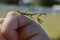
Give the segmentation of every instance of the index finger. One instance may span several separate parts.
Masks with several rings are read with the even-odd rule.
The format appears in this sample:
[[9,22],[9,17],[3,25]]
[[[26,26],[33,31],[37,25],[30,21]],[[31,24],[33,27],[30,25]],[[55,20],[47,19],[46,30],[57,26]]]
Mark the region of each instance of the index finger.
[[18,15],[18,20],[19,30],[18,31],[20,40],[50,40],[46,33],[45,32],[42,28],[42,27],[32,20],[27,17],[23,15]]

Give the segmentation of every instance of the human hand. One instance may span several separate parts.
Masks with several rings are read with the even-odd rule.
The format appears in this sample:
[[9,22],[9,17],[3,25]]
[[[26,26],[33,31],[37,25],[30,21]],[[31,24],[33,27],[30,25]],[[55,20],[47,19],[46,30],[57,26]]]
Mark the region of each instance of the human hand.
[[27,17],[23,15],[18,13],[19,12],[12,11],[8,13],[6,17],[7,18],[4,18],[1,22],[1,26],[2,24],[1,29],[1,36],[2,34],[4,39],[5,38],[4,40],[49,40],[48,36],[46,34],[43,29],[42,29],[40,25],[38,25],[38,24]]

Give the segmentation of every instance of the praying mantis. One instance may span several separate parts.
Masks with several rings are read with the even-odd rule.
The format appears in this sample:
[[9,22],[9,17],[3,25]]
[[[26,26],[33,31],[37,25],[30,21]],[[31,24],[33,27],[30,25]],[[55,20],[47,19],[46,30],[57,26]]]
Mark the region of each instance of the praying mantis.
[[31,19],[35,20],[32,18],[35,18],[31,16],[38,15],[36,19],[37,19],[37,20],[40,24],[44,22],[41,18],[40,20],[40,16],[45,15],[46,17],[47,13],[28,13],[27,11],[25,12],[16,11],[22,14],[22,15],[29,16]]

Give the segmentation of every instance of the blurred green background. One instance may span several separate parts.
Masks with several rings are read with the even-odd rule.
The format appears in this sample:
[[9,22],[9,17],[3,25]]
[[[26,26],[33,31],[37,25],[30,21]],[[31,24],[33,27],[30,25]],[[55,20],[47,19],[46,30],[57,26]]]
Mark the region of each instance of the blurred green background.
[[[39,13],[47,13],[47,15],[46,16],[42,15],[40,18],[45,21],[39,25],[43,26],[42,27],[46,32],[50,38],[52,40],[60,40],[60,0],[0,0],[0,17],[5,17],[8,12],[14,10],[16,11],[19,10],[23,12],[28,8],[28,10],[31,14],[32,12],[36,13],[34,12]],[[37,15],[34,15],[33,17],[36,22],[38,23],[36,19]]]

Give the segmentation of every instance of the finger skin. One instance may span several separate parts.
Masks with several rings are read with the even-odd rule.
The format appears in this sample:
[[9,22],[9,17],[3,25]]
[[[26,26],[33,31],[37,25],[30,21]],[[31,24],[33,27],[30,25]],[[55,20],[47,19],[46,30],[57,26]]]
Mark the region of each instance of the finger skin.
[[18,31],[19,33],[20,40],[51,40],[49,38],[43,29],[42,29],[40,25],[39,25],[35,22],[25,16],[21,15],[19,15],[18,18],[19,23],[19,27],[20,27]]
[[4,36],[0,33],[0,40],[7,40]]
[[8,40],[18,40],[18,36],[17,31],[16,31],[18,26],[18,22],[16,17],[16,13],[13,11],[11,12],[9,12],[6,17],[2,25],[1,34],[5,36]]
[[4,18],[0,18],[0,40],[8,40],[6,39],[5,38],[1,33],[1,30],[2,24],[4,20]]
[[[16,12],[13,12],[13,16],[11,14],[9,14],[4,21],[3,26],[1,31],[3,35],[5,35],[9,40],[17,40],[16,37],[17,35],[16,29],[18,28],[18,34],[19,34],[19,37],[20,39],[19,40],[49,40],[48,36],[46,34],[44,31],[41,27],[41,26],[34,22],[34,21],[31,20],[25,16],[24,16],[20,14],[17,14]],[[17,16],[14,16],[17,15]],[[7,19],[8,19],[8,20]],[[16,34],[15,33],[16,33]],[[7,34],[8,34],[8,35]],[[7,36],[6,35],[7,35]],[[8,37],[9,36],[9,37]]]
[[20,29],[19,33],[20,31],[20,40],[50,40],[46,33],[44,31],[39,25],[35,23],[30,23],[32,24],[28,25],[25,27],[21,29]]
[[19,15],[19,13],[17,17],[18,17],[18,26],[21,28],[26,27],[24,26],[31,24],[29,23],[34,22],[25,16],[23,15]]
[[1,30],[1,29],[3,22],[5,18],[0,18],[0,32]]
[[[41,27],[41,26],[34,22],[29,25],[33,27],[32,29],[36,28],[34,29],[39,32],[37,33],[39,34],[37,34],[27,40],[50,40],[46,33],[45,32]],[[28,25],[28,27],[29,27],[29,26]]]
[[5,18],[0,18],[0,24],[2,24]]
[[7,40],[1,33],[1,29],[2,25],[0,23],[0,40]]
[[0,32],[1,30],[2,24],[4,20],[4,18],[0,18]]

